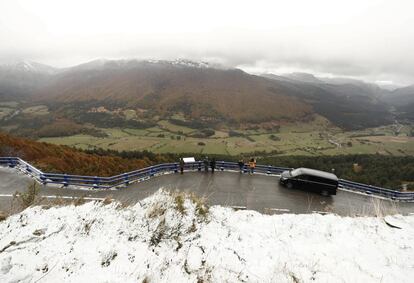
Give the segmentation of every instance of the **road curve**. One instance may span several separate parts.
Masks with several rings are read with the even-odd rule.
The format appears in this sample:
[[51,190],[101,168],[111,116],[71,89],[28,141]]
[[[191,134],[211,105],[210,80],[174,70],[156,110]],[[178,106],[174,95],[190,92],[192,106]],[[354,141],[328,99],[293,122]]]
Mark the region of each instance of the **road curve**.
[[[278,213],[296,213],[333,212],[343,216],[352,215],[375,215],[379,204],[385,213],[398,213],[407,214],[414,213],[414,203],[395,202],[388,200],[382,200],[369,196],[339,190],[337,196],[323,197],[317,194],[296,190],[290,190],[280,186],[277,177],[271,176],[242,174],[230,172],[203,173],[197,172],[187,172],[182,175],[178,174],[169,174],[160,176],[116,190],[79,190],[48,186],[42,186],[40,195],[45,196],[55,196],[103,198],[109,196],[126,203],[132,204],[150,195],[161,188],[190,192],[206,197],[210,205],[221,205],[237,207],[241,209],[248,209],[271,214]],[[34,181],[24,174],[13,169],[0,167],[0,210],[5,210],[10,202],[10,195],[17,191],[24,191],[28,184]]]

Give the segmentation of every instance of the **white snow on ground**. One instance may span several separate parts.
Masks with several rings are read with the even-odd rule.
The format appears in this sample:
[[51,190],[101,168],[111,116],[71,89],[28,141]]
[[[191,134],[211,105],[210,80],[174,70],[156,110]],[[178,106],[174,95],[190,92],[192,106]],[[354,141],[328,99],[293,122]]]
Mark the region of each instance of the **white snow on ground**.
[[252,211],[238,211],[218,206],[211,207],[206,216],[201,213],[200,206],[190,199],[186,199],[180,207],[180,199],[165,192],[161,191],[131,207],[123,208],[117,203],[106,205],[92,202],[79,206],[54,207],[47,209],[39,207],[30,208],[0,223],[0,282],[203,282],[411,282],[414,277],[414,216],[397,216],[396,220],[403,229],[393,228],[387,225],[382,218],[361,217],[355,218],[313,214],[301,215],[286,214],[269,216]]

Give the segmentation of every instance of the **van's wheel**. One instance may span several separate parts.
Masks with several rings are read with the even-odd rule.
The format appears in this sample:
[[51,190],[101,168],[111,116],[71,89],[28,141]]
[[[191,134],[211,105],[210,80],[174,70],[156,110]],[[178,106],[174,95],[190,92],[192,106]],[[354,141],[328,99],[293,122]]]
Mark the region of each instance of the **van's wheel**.
[[291,182],[287,182],[286,186],[288,189],[292,189],[293,188],[293,184]]
[[321,193],[321,195],[325,197],[329,196],[329,192],[326,190],[322,190]]

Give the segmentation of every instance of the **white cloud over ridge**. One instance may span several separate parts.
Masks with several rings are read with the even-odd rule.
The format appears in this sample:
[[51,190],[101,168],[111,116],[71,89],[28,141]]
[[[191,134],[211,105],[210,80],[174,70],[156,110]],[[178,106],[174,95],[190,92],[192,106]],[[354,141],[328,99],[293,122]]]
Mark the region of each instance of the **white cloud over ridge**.
[[0,62],[23,59],[37,61],[57,66],[69,66],[100,57],[111,58],[140,58],[173,59],[182,57],[197,60],[213,60],[231,66],[268,72],[276,72],[284,69],[305,70],[320,74],[328,74],[358,77],[372,81],[389,80],[404,84],[414,83],[414,31],[413,2],[408,0],[330,1],[326,0],[304,1],[193,1],[186,0],[172,1],[97,1],[55,1],[51,0],[35,1],[19,1],[5,0],[0,3]]

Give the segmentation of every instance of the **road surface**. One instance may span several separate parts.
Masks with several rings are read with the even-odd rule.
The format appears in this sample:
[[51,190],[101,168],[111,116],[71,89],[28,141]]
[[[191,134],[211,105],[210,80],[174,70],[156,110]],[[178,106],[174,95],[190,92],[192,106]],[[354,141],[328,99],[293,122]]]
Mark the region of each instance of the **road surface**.
[[[271,176],[242,174],[230,172],[203,173],[197,172],[187,172],[182,175],[178,174],[169,174],[157,177],[116,190],[79,190],[48,186],[42,186],[40,194],[44,196],[60,196],[75,197],[104,198],[108,196],[128,204],[132,204],[150,195],[161,188],[190,192],[206,197],[210,205],[223,205],[243,209],[255,210],[260,212],[272,214],[277,213],[296,213],[333,212],[342,215],[373,215],[377,212],[376,208],[380,205],[386,213],[393,213],[398,212],[404,214],[414,213],[414,203],[394,202],[360,194],[343,191],[338,191],[336,196],[324,197],[317,194],[296,190],[290,190],[279,185],[277,177]],[[28,184],[34,181],[22,173],[12,169],[0,167],[0,210],[6,210],[10,202],[10,195],[17,191],[24,191]]]

